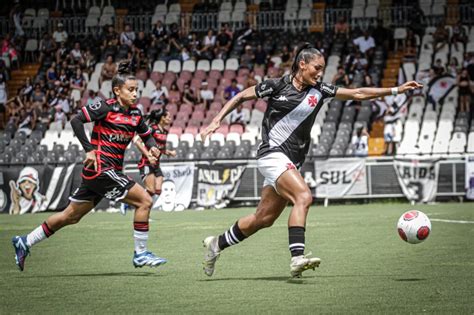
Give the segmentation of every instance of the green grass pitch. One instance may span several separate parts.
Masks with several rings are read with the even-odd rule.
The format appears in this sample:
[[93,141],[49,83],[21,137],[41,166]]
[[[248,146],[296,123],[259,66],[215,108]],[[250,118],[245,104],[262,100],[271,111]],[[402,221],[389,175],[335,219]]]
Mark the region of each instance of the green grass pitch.
[[[169,259],[169,263],[156,269],[135,269],[132,265],[133,240],[132,235],[132,215],[96,213],[86,216],[79,224],[65,228],[32,249],[32,256],[27,258],[25,271],[20,273],[14,263],[13,250],[10,239],[13,235],[27,233],[42,222],[48,214],[17,216],[0,215],[0,314],[25,313],[169,313],[247,314],[264,313],[272,314],[369,313],[385,314],[422,313],[474,314],[474,224],[466,224],[432,221],[432,234],[423,244],[411,245],[402,241],[396,231],[396,223],[401,214],[412,207],[406,204],[371,204],[345,206],[313,207],[309,214],[306,237],[306,249],[322,259],[320,269],[305,271],[302,279],[294,280],[289,278],[289,258],[287,234],[288,209],[271,228],[263,230],[238,245],[225,250],[217,263],[215,275],[209,279],[202,271],[202,240],[205,236],[221,233],[241,216],[253,212],[253,208],[230,209],[215,211],[188,211],[180,213],[152,213],[149,248],[157,254]],[[447,203],[443,204],[416,206],[432,219],[474,221],[474,207],[472,203]]]

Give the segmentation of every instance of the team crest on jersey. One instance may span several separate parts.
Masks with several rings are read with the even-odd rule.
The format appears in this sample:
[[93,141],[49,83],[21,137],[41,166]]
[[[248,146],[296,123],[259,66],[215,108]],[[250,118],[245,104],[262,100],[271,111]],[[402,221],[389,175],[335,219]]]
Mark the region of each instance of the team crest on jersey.
[[92,110],[96,110],[101,109],[99,108],[103,105],[102,104],[100,100],[97,100],[97,101],[89,105],[89,108]]

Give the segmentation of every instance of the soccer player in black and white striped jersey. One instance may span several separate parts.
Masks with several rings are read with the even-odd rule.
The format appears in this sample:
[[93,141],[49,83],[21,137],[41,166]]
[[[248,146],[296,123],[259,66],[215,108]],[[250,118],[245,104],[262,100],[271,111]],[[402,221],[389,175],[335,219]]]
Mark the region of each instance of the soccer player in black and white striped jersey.
[[305,246],[306,218],[313,200],[311,192],[298,170],[302,166],[310,144],[310,132],[318,112],[323,104],[324,99],[334,97],[341,100],[368,100],[389,95],[394,95],[421,88],[421,84],[411,81],[397,87],[389,88],[365,88],[347,89],[320,82],[325,68],[325,61],[323,55],[309,44],[304,44],[297,51],[290,75],[275,79],[268,79],[239,93],[227,102],[211,123],[200,135],[204,139],[220,127],[221,121],[241,103],[252,99],[268,97],[268,106],[262,122],[262,142],[257,153],[257,167],[265,179],[260,202],[255,213],[241,218],[226,231],[218,236],[209,236],[203,242],[206,249],[204,264],[204,271],[209,277],[213,274],[216,262],[222,250],[230,246],[235,245],[263,228],[270,227],[289,203],[293,204],[288,220],[289,248],[291,255],[290,270],[292,277],[300,277],[303,271],[319,266],[321,259],[304,255]]

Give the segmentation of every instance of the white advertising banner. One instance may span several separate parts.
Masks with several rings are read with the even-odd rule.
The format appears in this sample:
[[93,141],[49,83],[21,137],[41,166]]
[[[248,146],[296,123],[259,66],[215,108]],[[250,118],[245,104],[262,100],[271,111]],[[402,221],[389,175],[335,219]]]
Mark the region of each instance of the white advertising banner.
[[353,159],[330,159],[322,161],[315,161],[316,193],[316,198],[340,198],[346,195],[350,195],[367,194],[367,180],[365,163],[365,159],[361,158],[357,158]]

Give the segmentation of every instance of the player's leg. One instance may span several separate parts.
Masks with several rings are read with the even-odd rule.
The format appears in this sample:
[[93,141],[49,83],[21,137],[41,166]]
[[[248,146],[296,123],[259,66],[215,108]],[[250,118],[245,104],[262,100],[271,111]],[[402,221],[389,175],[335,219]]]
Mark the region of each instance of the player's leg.
[[211,277],[215,268],[215,264],[222,250],[230,246],[238,244],[246,238],[263,228],[270,227],[279,216],[287,205],[287,201],[279,195],[271,185],[268,185],[263,188],[260,202],[255,213],[241,218],[226,231],[217,237],[213,236],[207,237],[204,241],[204,246],[207,248],[203,265],[205,274]]
[[29,253],[30,248],[34,245],[48,238],[57,231],[65,226],[77,223],[86,214],[94,207],[94,203],[90,201],[78,202],[71,201],[64,211],[52,215],[42,224],[25,236],[17,236],[12,239],[12,242],[15,249],[15,255],[16,263],[22,272],[23,272],[25,260]]
[[149,227],[149,217],[152,204],[152,199],[149,193],[142,187],[138,184],[135,183],[129,190],[123,201],[135,207],[134,220],[134,235],[135,251],[133,261],[134,267],[140,267],[147,266],[154,267],[166,263],[166,259],[162,258],[156,256],[148,250],[147,246]]
[[277,188],[282,197],[290,201],[293,205],[288,221],[289,241],[289,247],[292,258],[290,266],[292,276],[299,277],[304,270],[311,269],[320,265],[320,258],[309,258],[304,256],[305,244],[305,231],[307,214],[312,203],[312,195],[310,190],[300,173],[294,169],[290,169],[282,174],[277,181]]

